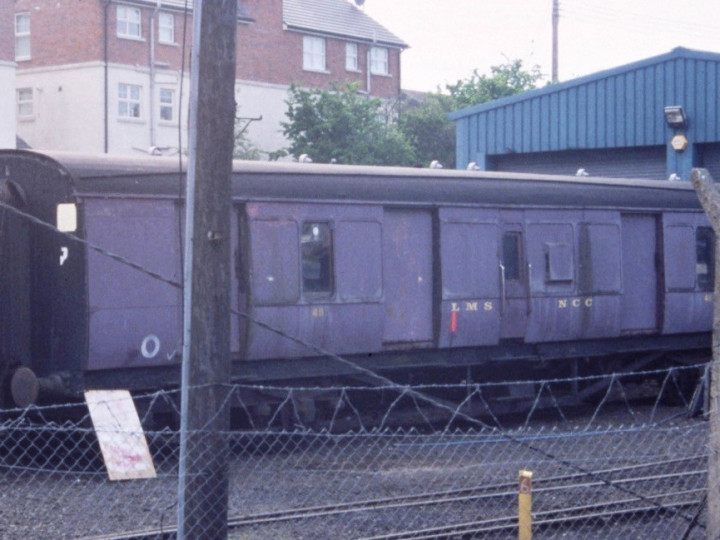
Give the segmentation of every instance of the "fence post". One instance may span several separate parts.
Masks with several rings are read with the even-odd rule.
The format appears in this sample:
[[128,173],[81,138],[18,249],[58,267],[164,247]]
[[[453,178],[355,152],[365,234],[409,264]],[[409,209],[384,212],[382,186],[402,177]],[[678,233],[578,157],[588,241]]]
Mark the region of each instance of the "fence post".
[[518,518],[519,540],[532,540],[532,534],[532,472],[525,470],[519,470],[518,499]]

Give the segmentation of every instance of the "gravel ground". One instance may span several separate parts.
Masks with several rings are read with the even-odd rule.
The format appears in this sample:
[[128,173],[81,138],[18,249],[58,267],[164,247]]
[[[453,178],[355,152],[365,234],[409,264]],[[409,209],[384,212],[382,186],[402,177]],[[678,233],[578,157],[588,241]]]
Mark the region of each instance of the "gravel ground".
[[[676,458],[705,456],[709,423],[684,416],[682,408],[607,406],[599,415],[590,410],[568,419],[548,414],[535,417],[527,427],[523,421],[502,431],[469,431],[437,432],[412,430],[341,435],[272,433],[233,435],[229,498],[231,515],[249,515],[311,506],[346,503],[467,488],[483,488],[503,484],[506,494],[472,501],[459,499],[451,504],[390,508],[380,511],[357,511],[349,515],[311,518],[231,530],[230,539],[362,538],[376,536],[398,530],[415,529],[516,514],[518,470],[532,470],[538,487],[544,478],[581,471],[600,471],[624,465],[637,465]],[[158,478],[150,480],[109,482],[92,437],[79,437],[77,431],[44,429],[36,427],[1,431],[3,465],[0,469],[0,537],[5,539],[94,537],[116,531],[175,526],[177,507],[177,446],[175,437],[157,437],[153,443]],[[681,537],[697,507],[680,514],[658,510],[647,515],[614,519],[595,518],[543,531],[542,538],[638,538]],[[601,496],[625,497],[626,493],[591,486],[534,494],[533,511],[538,513],[560,504],[591,504]],[[706,487],[704,475],[684,480],[674,479],[665,487],[675,491]],[[696,528],[688,538],[704,538],[703,528]]]

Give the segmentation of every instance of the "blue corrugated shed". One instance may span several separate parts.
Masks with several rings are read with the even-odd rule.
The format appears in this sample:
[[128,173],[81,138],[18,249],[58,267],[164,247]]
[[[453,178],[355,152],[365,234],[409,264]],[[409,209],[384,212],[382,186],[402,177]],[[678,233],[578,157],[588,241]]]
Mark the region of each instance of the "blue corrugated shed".
[[[514,155],[595,150],[603,152],[636,148],[667,147],[666,172],[676,172],[686,179],[691,165],[697,165],[700,145],[720,142],[720,108],[718,102],[720,83],[720,54],[677,48],[669,53],[580,78],[454,112],[449,117],[456,121],[457,151],[456,165],[459,169],[474,161],[482,168],[493,168],[493,164]],[[680,155],[668,145],[676,132],[666,124],[663,111],[667,105],[681,105],[687,113],[689,124],[683,131],[691,146]]]

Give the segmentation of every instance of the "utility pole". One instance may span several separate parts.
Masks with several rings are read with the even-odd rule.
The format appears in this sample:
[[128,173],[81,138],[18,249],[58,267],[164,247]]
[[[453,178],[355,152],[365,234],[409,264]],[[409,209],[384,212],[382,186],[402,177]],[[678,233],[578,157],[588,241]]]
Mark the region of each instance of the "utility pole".
[[560,14],[559,16],[559,0],[553,0],[552,15],[552,72],[551,76],[552,78],[551,83],[558,83],[558,31]]
[[720,301],[718,297],[720,293],[720,194],[712,178],[706,169],[692,169],[691,179],[704,210],[716,235],[715,254],[714,307],[713,311],[712,362],[710,372],[711,385],[708,390],[710,394],[709,405],[709,427],[710,431],[708,449],[708,467],[706,515],[707,519],[706,524],[707,538],[712,539],[720,538]]
[[236,62],[237,0],[195,0],[193,14],[189,154],[187,180],[184,273],[184,330],[181,402],[181,440],[178,488],[178,539],[223,539],[227,537],[228,487],[228,446],[229,410],[226,401],[226,385],[230,377],[230,230],[232,158],[235,105],[234,93]]

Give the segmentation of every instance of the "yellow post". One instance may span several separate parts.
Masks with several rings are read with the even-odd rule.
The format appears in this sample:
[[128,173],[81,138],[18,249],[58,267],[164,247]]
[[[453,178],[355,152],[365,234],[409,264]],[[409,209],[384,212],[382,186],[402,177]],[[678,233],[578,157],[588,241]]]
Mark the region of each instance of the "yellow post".
[[520,470],[519,475],[518,516],[519,540],[532,540],[532,535],[532,471]]

